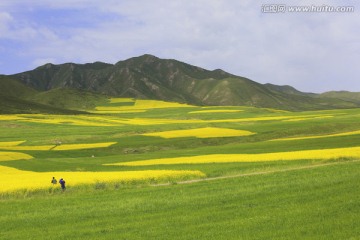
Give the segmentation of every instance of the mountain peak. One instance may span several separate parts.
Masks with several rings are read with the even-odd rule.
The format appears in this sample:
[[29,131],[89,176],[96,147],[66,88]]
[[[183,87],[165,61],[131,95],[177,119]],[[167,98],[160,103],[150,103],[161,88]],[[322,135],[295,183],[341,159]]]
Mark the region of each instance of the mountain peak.
[[134,58],[140,60],[141,60],[148,63],[153,62],[160,60],[161,59],[153,55],[149,54],[145,54],[137,57]]
[[303,93],[289,86],[278,86],[269,84],[263,85],[246,78],[230,74],[220,69],[211,71],[172,59],[161,59],[150,54],[145,54],[140,56],[121,61],[114,65],[100,62],[81,64],[70,63],[57,65],[47,64],[34,70],[9,76],[19,80],[26,85],[41,91],[46,91],[56,88],[65,88],[81,90],[104,94],[109,96],[154,99],[167,101],[184,102],[197,105],[242,105],[293,110],[338,108],[345,107],[358,107],[358,103],[345,102],[336,100],[332,102],[325,99],[315,98],[309,94]]

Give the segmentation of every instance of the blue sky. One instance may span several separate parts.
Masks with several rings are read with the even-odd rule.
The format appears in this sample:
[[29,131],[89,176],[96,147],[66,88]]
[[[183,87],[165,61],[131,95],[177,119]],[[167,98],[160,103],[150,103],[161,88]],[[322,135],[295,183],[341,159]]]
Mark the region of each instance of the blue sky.
[[[281,0],[222,0],[108,0],[104,1],[92,0],[1,0],[0,5],[0,74],[10,74],[27,71],[49,62],[56,64],[67,62],[84,63],[99,61],[113,63],[147,53],[163,58],[175,59],[211,70],[219,68],[231,73],[249,78],[260,83],[271,83],[279,85],[290,85],[302,91],[313,92],[322,92],[332,90],[360,91],[360,33],[360,1],[322,0],[309,1]],[[354,12],[291,12],[287,11],[288,6],[354,6]],[[266,13],[261,11],[264,4],[281,4],[286,6],[286,11],[279,13]]]

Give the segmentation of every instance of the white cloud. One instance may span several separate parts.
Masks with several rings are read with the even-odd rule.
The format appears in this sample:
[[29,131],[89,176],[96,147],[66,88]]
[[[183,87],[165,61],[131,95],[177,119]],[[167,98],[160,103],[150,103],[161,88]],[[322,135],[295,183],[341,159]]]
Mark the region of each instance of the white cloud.
[[[261,12],[261,6],[266,2],[248,1],[193,0],[173,1],[159,0],[117,1],[113,0],[103,1],[68,0],[58,1],[37,0],[32,2],[15,0],[0,3],[5,12],[0,15],[0,41],[5,38],[14,41],[14,55],[28,59],[31,67],[42,59],[53,60],[57,63],[66,62],[87,62],[98,61],[113,62],[146,53],[152,54],[165,58],[172,58],[210,69],[220,68],[235,74],[245,76],[262,83],[269,82],[276,84],[289,84],[306,91],[321,91],[341,88],[343,84],[348,84],[344,88],[360,91],[359,71],[354,64],[359,61],[360,43],[358,13],[296,13],[266,14]],[[63,18],[71,17],[68,21],[71,25],[54,25],[49,19],[38,17],[34,14],[38,9],[51,15],[51,11],[61,10],[56,16],[59,24]],[[301,1],[301,5],[310,4],[349,5],[348,1]],[[81,10],[78,15],[66,15],[67,10]],[[286,4],[300,5],[299,1],[287,0]]]
[[0,33],[3,37],[7,32],[9,27],[10,22],[13,21],[13,17],[9,13],[5,12],[0,12]]

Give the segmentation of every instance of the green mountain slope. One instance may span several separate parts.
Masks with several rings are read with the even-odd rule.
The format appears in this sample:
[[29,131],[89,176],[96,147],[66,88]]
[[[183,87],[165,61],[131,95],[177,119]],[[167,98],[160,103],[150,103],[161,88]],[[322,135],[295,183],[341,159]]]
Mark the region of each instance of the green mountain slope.
[[[64,106],[53,104],[49,102],[44,101],[44,97],[40,102],[35,99],[44,94],[24,85],[16,80],[10,78],[6,76],[0,76],[0,114],[21,113],[43,113],[66,114],[77,114],[82,112],[74,110],[68,110],[69,106]],[[68,99],[63,102],[73,102]]]
[[275,92],[279,92],[293,95],[306,96],[314,97],[318,94],[311,93],[307,93],[299,91],[293,87],[288,85],[284,85],[282,86],[268,83],[263,85],[270,90]]
[[355,102],[360,103],[360,92],[356,92],[340,91],[329,91],[331,92],[327,92],[320,94],[319,95],[320,98],[335,98],[347,101],[351,101]]
[[[279,86],[268,84],[263,85],[246,78],[233,75],[218,69],[211,71],[171,59],[160,59],[151,55],[145,55],[118,62],[114,65],[100,62],[85,64],[68,63],[57,65],[47,64],[33,70],[10,76],[41,92],[52,90],[31,99],[37,102],[49,104],[55,104],[60,107],[91,107],[80,104],[65,103],[57,104],[59,96],[56,89],[69,89],[78,90],[82,92],[66,92],[68,96],[88,91],[109,96],[138,98],[182,102],[198,105],[242,105],[275,108],[289,110],[303,110],[359,107],[360,103],[347,100],[328,98],[316,98],[315,94],[303,93],[289,86]],[[98,100],[92,99],[93,104]]]
[[64,88],[56,88],[50,90],[38,93],[27,98],[29,100],[39,103],[65,109],[87,110],[95,108],[98,105],[100,105],[106,102],[107,98],[105,95],[95,94],[91,92],[81,90]]

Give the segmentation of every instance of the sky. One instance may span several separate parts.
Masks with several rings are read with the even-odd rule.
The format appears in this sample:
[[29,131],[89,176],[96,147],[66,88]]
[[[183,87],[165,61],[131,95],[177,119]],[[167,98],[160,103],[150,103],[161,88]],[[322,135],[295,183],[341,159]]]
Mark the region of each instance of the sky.
[[360,91],[360,0],[312,0],[175,0],[12,0],[0,0],[0,74],[12,74],[30,70],[47,63],[61,64],[66,62],[85,63],[100,61],[114,64],[119,61],[145,54],[151,54],[163,59],[174,59],[210,70],[218,69],[262,83],[270,83],[278,85],[290,85],[301,91],[317,93],[334,90]]

